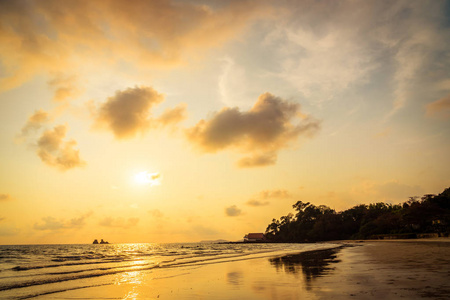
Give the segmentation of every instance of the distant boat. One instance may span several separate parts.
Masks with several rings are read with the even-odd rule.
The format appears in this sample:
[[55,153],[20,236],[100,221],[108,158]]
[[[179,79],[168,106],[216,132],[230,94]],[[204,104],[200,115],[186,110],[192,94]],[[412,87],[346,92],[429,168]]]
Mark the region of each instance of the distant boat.
[[97,239],[96,238],[93,242],[93,244],[110,244],[109,243],[108,241],[103,241],[105,240],[101,239],[100,243],[99,243]]

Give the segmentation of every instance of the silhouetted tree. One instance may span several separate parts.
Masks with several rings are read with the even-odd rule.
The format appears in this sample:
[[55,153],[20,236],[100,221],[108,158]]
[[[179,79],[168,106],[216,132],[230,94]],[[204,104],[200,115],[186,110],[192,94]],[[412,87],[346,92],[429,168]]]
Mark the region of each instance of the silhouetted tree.
[[308,202],[297,201],[293,206],[296,215],[290,213],[279,220],[273,219],[266,229],[266,236],[268,240],[280,242],[298,242],[331,240],[355,238],[368,238],[378,235],[394,234],[439,233],[448,234],[450,230],[450,188],[446,188],[440,195],[427,194],[422,197],[410,197],[408,201],[401,204],[395,205],[380,202],[367,205],[358,205],[339,213],[324,205],[316,206]]

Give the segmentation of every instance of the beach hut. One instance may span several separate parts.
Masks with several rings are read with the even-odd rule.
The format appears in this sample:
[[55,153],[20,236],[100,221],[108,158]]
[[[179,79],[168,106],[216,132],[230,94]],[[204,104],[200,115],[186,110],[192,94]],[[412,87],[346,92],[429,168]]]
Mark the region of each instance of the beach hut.
[[265,237],[263,233],[250,233],[244,236],[244,241],[247,242],[258,242],[265,241]]

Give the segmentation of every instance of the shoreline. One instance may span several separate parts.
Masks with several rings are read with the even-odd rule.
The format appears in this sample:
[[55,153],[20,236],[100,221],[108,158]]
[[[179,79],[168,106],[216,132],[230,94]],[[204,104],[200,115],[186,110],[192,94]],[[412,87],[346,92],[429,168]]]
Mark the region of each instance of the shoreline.
[[413,299],[421,299],[425,297],[433,299],[450,299],[450,239],[440,240],[417,239],[419,240],[376,240],[359,242],[351,241],[335,241],[339,246],[328,249],[307,251],[299,253],[212,264],[181,266],[173,269],[167,268],[156,269],[149,272],[131,272],[116,275],[114,284],[62,292],[36,297],[35,299],[111,298],[118,299],[185,299],[311,299],[347,299],[353,297],[357,299],[396,299],[400,298]]

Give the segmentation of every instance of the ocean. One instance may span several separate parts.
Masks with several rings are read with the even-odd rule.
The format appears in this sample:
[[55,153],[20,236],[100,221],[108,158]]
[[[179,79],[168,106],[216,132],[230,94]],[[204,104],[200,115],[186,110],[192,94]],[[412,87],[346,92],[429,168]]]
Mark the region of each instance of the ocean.
[[314,250],[333,248],[338,245],[329,243],[307,244],[224,244],[202,243],[179,243],[169,244],[143,243],[141,244],[103,244],[95,245],[91,244],[63,245],[20,245],[14,246],[8,245],[0,246],[0,299],[27,299],[47,295],[56,295],[61,292],[92,287],[119,284],[121,277],[117,275],[135,272],[156,272],[162,268],[167,269],[188,266],[201,266],[207,264],[216,264],[229,261],[248,260],[256,258],[280,256]]

